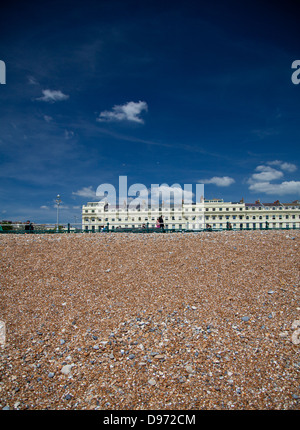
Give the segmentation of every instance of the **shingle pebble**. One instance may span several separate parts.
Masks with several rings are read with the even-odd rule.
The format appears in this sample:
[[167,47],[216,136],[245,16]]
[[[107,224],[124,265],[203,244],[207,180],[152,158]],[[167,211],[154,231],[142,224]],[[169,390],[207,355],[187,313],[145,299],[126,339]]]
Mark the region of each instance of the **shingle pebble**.
[[293,231],[293,240],[283,231],[225,231],[213,235],[208,232],[189,234],[131,234],[127,233],[44,235],[0,235],[0,272],[1,300],[0,319],[6,326],[5,344],[1,345],[0,364],[0,409],[159,409],[237,409],[299,409],[298,374],[299,370],[300,314],[298,290],[300,278],[299,242],[300,232]]

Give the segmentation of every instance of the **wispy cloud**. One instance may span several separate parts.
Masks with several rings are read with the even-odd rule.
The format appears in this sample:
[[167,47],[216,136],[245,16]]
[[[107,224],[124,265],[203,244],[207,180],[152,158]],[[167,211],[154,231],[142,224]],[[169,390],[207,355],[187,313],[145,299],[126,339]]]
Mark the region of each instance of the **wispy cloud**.
[[130,121],[140,123],[144,123],[143,119],[139,116],[143,111],[147,111],[148,109],[147,103],[143,101],[135,102],[131,101],[123,105],[115,105],[111,111],[104,111],[99,114],[97,121],[101,122],[110,121]]
[[28,76],[28,83],[32,85],[38,85],[38,82],[35,77],[31,76]]
[[69,95],[64,94],[59,90],[53,90],[45,89],[47,90],[42,90],[43,96],[38,98],[36,98],[36,100],[41,101],[52,103],[69,99]]
[[44,115],[44,120],[49,123],[50,122],[54,119],[52,117],[48,115]]
[[213,184],[217,186],[224,187],[226,187],[231,185],[236,181],[232,178],[227,176],[220,177],[216,177],[216,176],[209,179],[203,179],[198,181],[199,183],[206,184]]
[[68,140],[74,137],[74,133],[73,131],[65,130],[64,132],[64,136],[66,140]]

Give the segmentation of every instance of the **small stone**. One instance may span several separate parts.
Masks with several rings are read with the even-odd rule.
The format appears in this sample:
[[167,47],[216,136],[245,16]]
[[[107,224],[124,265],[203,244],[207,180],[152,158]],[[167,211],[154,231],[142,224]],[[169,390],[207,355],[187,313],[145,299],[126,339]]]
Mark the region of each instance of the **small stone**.
[[69,375],[71,371],[72,367],[72,365],[64,365],[61,370],[61,374],[62,373],[65,375]]
[[68,393],[65,397],[66,400],[71,400],[72,396],[69,394]]
[[187,365],[185,368],[185,370],[189,373],[193,373],[194,371],[192,367],[193,366]]
[[242,316],[242,320],[246,322],[249,321],[250,318],[248,316],[244,316],[243,318]]
[[148,380],[149,385],[153,385],[152,386],[156,385],[156,380],[152,378]]
[[133,359],[135,356],[135,354],[129,354],[128,358],[131,359]]
[[48,375],[49,378],[53,378],[54,376],[54,372],[49,372]]
[[283,338],[288,336],[288,332],[286,331],[279,333],[279,337]]

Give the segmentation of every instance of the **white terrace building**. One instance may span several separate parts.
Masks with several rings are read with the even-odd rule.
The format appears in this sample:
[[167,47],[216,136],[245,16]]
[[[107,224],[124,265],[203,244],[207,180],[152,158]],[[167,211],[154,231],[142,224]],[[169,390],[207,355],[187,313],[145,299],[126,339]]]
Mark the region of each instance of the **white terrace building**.
[[134,209],[127,206],[112,206],[103,202],[90,202],[82,207],[82,228],[86,231],[100,231],[105,227],[109,226],[109,230],[113,230],[119,228],[137,228],[144,227],[155,228],[157,218],[162,215],[166,229],[185,230],[201,230],[210,227],[215,230],[224,229],[230,226],[234,229],[261,229],[300,228],[300,201],[294,201],[291,203],[282,203],[277,200],[273,203],[261,203],[259,200],[254,203],[245,203],[243,199],[238,202],[224,202],[223,199],[215,199],[211,200],[204,200],[198,203],[183,203],[182,205],[174,207],[162,204],[161,206],[154,207],[147,206],[142,204]]

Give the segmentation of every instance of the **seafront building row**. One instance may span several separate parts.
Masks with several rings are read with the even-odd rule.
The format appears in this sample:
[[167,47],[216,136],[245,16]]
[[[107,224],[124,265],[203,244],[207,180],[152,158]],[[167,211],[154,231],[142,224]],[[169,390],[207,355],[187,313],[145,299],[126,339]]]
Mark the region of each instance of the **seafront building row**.
[[125,228],[132,229],[145,227],[150,228],[156,228],[156,223],[159,216],[163,216],[164,227],[169,230],[201,230],[209,228],[219,230],[231,228],[236,229],[261,229],[300,228],[300,200],[289,203],[282,203],[278,200],[272,203],[263,203],[258,200],[253,203],[245,203],[243,199],[238,202],[226,202],[222,199],[207,200],[202,198],[200,202],[186,203],[179,205],[166,205],[162,202],[160,206],[150,206],[141,204],[136,207],[130,207],[130,205],[111,205],[105,202],[89,202],[82,207],[82,230],[96,232],[108,227],[112,230]]

